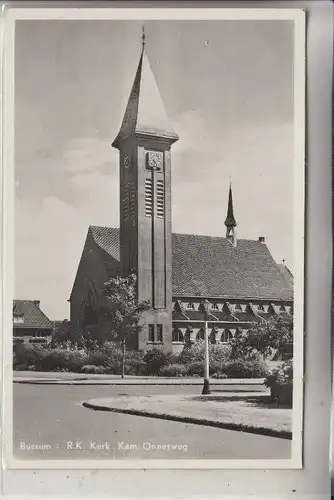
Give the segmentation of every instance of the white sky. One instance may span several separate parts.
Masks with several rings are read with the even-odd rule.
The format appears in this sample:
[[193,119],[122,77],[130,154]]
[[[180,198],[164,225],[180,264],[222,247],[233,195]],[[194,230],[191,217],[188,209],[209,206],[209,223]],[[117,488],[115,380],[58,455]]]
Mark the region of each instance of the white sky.
[[[172,125],[181,138],[172,148],[172,208],[174,232],[225,236],[224,220],[226,216],[229,177],[232,178],[235,215],[238,223],[238,238],[256,239],[264,235],[276,262],[284,258],[293,271],[293,25],[291,21],[152,21],[145,23],[147,53]],[[89,224],[119,227],[118,152],[109,145],[117,134],[140,56],[142,21],[19,21],[16,28],[15,119],[16,158],[15,165],[16,185],[15,298],[40,299],[42,308],[51,319],[62,319],[69,316],[68,300]]]

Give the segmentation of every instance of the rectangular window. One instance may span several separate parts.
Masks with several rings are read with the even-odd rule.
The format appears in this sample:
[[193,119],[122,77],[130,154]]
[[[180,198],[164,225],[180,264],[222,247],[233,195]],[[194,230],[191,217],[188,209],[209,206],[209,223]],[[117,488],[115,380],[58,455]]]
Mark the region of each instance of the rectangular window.
[[145,215],[148,217],[152,217],[153,209],[153,193],[152,180],[146,177],[145,182]]
[[162,343],[163,341],[163,326],[162,324],[158,324],[157,327],[157,342],[158,342]]
[[162,218],[164,218],[164,184],[163,180],[158,180],[157,183],[157,191],[156,195],[157,199],[156,204],[157,202],[157,217]]
[[148,341],[150,342],[154,342],[155,338],[154,340],[154,331],[155,329],[153,324],[149,324],[148,326],[149,330]]

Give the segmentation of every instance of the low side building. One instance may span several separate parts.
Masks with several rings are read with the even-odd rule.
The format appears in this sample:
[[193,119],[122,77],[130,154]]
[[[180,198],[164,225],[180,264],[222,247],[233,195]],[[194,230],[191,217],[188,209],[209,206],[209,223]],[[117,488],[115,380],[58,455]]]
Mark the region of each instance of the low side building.
[[45,314],[41,309],[39,300],[13,300],[13,338],[14,342],[46,343],[50,340],[54,329],[54,324]]

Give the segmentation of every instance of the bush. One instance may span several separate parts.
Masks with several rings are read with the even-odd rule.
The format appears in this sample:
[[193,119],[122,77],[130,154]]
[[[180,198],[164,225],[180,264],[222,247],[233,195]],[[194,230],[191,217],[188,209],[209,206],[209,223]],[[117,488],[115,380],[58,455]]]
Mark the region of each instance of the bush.
[[198,376],[203,377],[204,375],[204,366],[203,362],[199,361],[201,362],[196,361],[198,362],[194,362],[186,366],[186,372],[188,376]]
[[171,356],[169,353],[165,353],[163,350],[157,349],[153,349],[145,353],[143,360],[146,364],[145,369],[145,374],[150,375],[158,375],[162,367],[170,364]]
[[104,352],[99,351],[101,352],[96,352],[88,355],[87,361],[87,365],[99,366],[103,366],[103,367],[107,366],[109,360],[108,355]]
[[116,342],[105,342],[102,347],[100,352],[101,356],[105,356],[105,362],[106,372],[112,374],[121,374],[121,363],[122,355],[120,347]]
[[260,378],[268,376],[268,368],[265,362],[256,360],[246,360],[240,359],[238,360],[231,361],[223,365],[222,372],[226,374],[228,378]]
[[35,368],[37,363],[41,361],[49,352],[45,347],[41,345],[37,345],[26,343],[14,343],[13,350],[13,368],[14,370],[18,369],[23,370],[30,370]]
[[57,371],[62,370],[67,371],[80,372],[81,369],[87,362],[88,357],[85,351],[75,350],[69,350],[57,348],[51,351],[50,351],[41,359],[36,362],[35,366],[37,371]]
[[146,370],[146,364],[144,361],[144,353],[141,351],[129,350],[126,352],[125,363],[125,374],[128,375],[144,375]]
[[110,365],[108,364],[104,369],[106,374],[115,375],[120,375],[121,373],[121,366],[119,365]]
[[91,365],[84,365],[83,367],[82,365],[81,371],[82,373],[93,374],[104,374],[106,371],[105,367],[101,366]]
[[[200,362],[204,363],[205,351],[205,344],[203,340],[198,340],[190,346],[185,346],[184,348],[179,356],[179,363],[188,365],[196,362]],[[230,359],[231,349],[230,345],[214,344],[209,344],[209,353],[210,363],[215,362],[219,363],[228,361]]]
[[293,385],[293,360],[289,360],[284,362],[277,368],[271,371],[266,378],[265,385],[271,389],[271,397],[281,404],[286,404],[292,407]]
[[215,372],[214,374],[213,372],[212,378],[215,379],[226,379],[228,378],[226,374],[227,373],[219,372]]
[[187,370],[185,366],[181,364],[172,364],[167,366],[163,366],[160,371],[159,375],[165,377],[181,377],[185,375]]
[[[111,374],[121,374],[122,351],[118,343],[114,342],[106,342],[103,346],[100,352],[101,359],[104,355],[106,360],[104,364],[107,368],[107,372]],[[144,361],[144,354],[142,351],[138,351],[131,349],[127,349],[125,355],[125,374],[130,375],[142,375],[146,373],[146,364]]]
[[210,372],[210,376],[214,376],[213,375],[222,373],[224,368],[224,362],[222,361],[212,360],[212,362],[210,358],[209,370]]

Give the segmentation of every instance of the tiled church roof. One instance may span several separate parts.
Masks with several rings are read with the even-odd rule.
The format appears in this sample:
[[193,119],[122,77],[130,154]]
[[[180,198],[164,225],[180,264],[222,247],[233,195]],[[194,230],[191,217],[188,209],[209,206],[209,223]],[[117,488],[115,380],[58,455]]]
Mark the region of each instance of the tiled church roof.
[[[291,286],[285,279],[278,266],[273,259],[266,245],[260,242],[252,240],[239,239],[235,248],[226,238],[172,233],[172,260],[173,296],[193,297],[195,296],[208,297],[292,300],[293,296]],[[96,226],[89,226],[96,244],[117,260],[120,260],[119,247],[119,228],[112,228]]]
[[17,324],[17,328],[53,329],[54,325],[43,312],[37,304],[36,306],[36,302],[32,300],[13,300],[13,316],[23,316],[25,322]]

